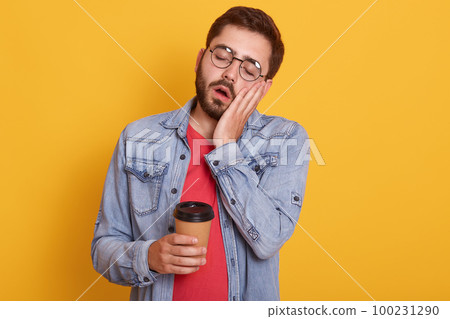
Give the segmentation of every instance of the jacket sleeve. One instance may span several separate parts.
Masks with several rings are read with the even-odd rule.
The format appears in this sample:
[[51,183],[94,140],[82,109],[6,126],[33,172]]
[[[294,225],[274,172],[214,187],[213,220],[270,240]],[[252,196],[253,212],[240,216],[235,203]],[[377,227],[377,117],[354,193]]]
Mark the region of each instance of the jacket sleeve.
[[239,231],[258,258],[265,259],[272,257],[292,235],[298,220],[304,196],[307,173],[309,162],[309,141],[305,130],[298,123],[292,122],[288,136],[282,139],[270,140],[272,144],[279,145],[279,153],[276,165],[267,168],[260,177],[249,165],[249,160],[244,157],[237,143],[233,142],[225,144],[204,156],[218,184],[221,198],[226,209],[233,220]]
[[149,270],[148,263],[148,250],[150,245],[154,242],[153,240],[145,241],[133,238],[128,196],[127,174],[124,168],[125,162],[124,130],[121,135],[119,140],[116,146],[108,169],[103,191],[100,209],[98,215],[95,225],[94,236],[91,246],[91,255],[94,269],[111,282],[122,285],[127,286],[143,287],[151,285],[156,279],[157,273]]

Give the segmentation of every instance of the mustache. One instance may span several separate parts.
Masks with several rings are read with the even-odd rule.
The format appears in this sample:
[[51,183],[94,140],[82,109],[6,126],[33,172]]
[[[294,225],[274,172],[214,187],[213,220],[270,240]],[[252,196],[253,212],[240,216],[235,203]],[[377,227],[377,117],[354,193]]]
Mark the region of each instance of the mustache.
[[231,84],[227,81],[223,79],[222,80],[214,81],[216,82],[211,82],[209,85],[209,87],[212,87],[218,85],[222,85],[228,88],[230,92],[231,96],[231,99],[234,99],[236,96],[234,88],[232,84]]

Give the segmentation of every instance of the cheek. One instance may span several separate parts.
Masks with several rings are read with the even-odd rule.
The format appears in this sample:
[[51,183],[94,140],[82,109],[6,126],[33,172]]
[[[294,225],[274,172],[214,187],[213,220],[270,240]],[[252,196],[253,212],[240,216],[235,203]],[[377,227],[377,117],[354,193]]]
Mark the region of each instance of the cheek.
[[202,71],[203,78],[208,86],[211,82],[218,81],[216,80],[220,79],[220,74],[218,74],[216,70],[213,70],[207,67],[204,67],[204,68]]
[[242,89],[246,88],[248,91],[251,88],[253,83],[245,81],[241,81],[235,85],[235,91],[237,95]]

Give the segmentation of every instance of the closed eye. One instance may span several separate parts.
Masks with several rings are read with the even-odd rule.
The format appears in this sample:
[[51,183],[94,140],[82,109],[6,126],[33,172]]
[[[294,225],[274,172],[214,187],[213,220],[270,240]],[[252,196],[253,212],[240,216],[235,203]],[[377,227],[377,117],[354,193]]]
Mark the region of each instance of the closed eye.
[[250,72],[248,69],[244,68],[243,68],[246,74],[250,76],[254,76],[254,73]]

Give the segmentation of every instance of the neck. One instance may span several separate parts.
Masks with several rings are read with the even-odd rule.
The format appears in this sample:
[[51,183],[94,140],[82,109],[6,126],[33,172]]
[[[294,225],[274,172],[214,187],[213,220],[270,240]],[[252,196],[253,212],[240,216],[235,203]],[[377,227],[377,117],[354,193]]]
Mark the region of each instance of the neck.
[[199,133],[206,139],[212,139],[218,121],[212,118],[204,112],[200,105],[198,100],[195,108],[191,110],[190,115],[189,124]]

